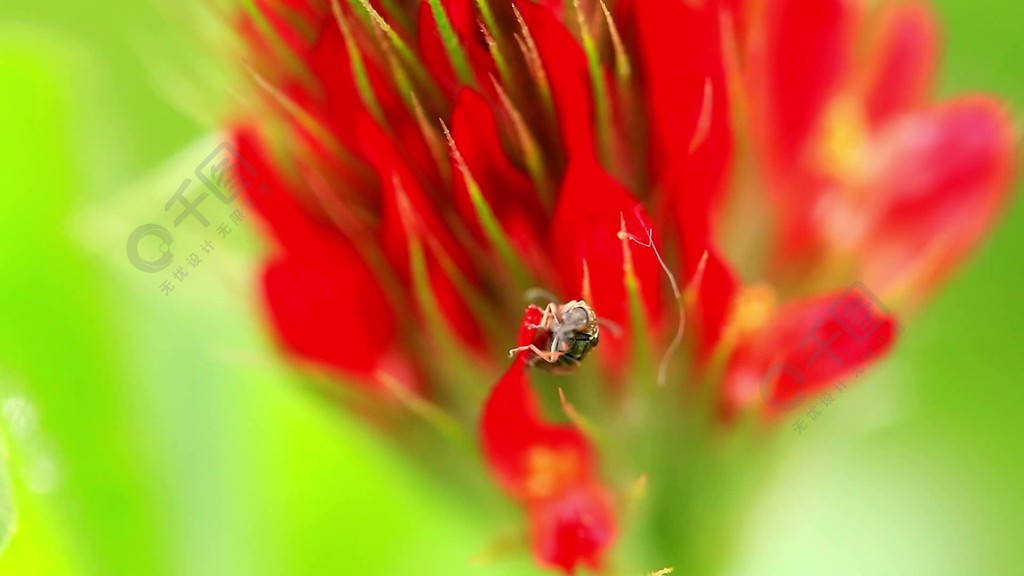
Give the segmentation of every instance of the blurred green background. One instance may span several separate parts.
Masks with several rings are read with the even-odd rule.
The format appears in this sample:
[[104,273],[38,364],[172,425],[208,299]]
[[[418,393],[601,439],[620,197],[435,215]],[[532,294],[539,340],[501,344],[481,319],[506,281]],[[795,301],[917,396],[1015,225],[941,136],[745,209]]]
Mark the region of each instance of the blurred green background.
[[[533,574],[524,556],[482,566],[468,560],[513,525],[498,525],[452,505],[452,495],[424,480],[369,431],[326,406],[275,361],[248,289],[253,241],[244,224],[166,297],[155,280],[127,266],[123,243],[130,229],[162,216],[165,199],[215,144],[208,129],[218,112],[201,97],[218,86],[212,57],[188,20],[198,9],[165,3],[63,0],[5,0],[0,11],[0,160],[4,165],[0,217],[0,421],[9,471],[0,472],[0,519],[13,491],[18,526],[0,562],[0,575],[98,575]],[[786,446],[735,536],[729,574],[1023,574],[1024,487],[1024,361],[1017,330],[1024,320],[1019,262],[1024,246],[1024,208],[1015,201],[989,242],[922,315],[909,321],[896,354],[849,391],[802,435],[782,434]],[[936,1],[948,37],[941,92],[990,91],[1006,97],[1017,112],[1024,103],[1024,46],[1019,31],[1024,5],[1006,0],[984,2]]]

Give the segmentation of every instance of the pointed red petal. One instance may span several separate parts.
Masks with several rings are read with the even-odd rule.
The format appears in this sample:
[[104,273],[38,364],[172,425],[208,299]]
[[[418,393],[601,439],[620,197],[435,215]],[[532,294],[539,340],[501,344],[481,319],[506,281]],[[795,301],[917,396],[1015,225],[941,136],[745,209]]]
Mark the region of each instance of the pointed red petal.
[[[691,3],[668,0],[641,0],[634,3],[637,37],[650,119],[653,172],[659,180],[672,171],[690,154],[689,146],[698,125],[704,99],[706,81],[713,76],[720,80],[722,63],[719,46],[718,2]],[[720,106],[720,112],[725,113],[726,107]]]
[[843,0],[774,0],[765,4],[763,43],[757,45],[749,69],[752,76],[752,93],[758,95],[754,105],[775,161],[784,166],[794,163],[832,96],[849,73],[850,52],[857,19],[856,3]]
[[271,319],[282,342],[290,351],[305,359],[349,375],[367,377],[384,364],[384,358],[395,345],[396,325],[394,316],[375,279],[351,248],[340,242],[310,246],[305,252],[285,254],[269,264],[263,274],[263,288]]
[[[423,1],[420,5],[418,17],[418,33],[419,53],[432,78],[450,94],[454,94],[460,84],[445,48],[438,25],[429,2]],[[442,5],[455,32],[462,42],[464,52],[469,49],[467,41],[473,37],[475,24],[472,0],[443,0]]]
[[887,351],[895,338],[895,320],[874,300],[874,296],[863,285],[857,285],[848,291],[812,300],[795,303],[779,311],[770,324],[738,347],[730,363],[724,384],[726,414],[732,414],[751,405],[763,404],[770,413],[796,407],[810,396],[822,392],[839,377],[851,372],[877,358]]
[[257,135],[247,127],[235,131],[235,144],[240,162],[252,171],[254,186],[246,188],[246,198],[277,241],[282,252],[263,272],[263,289],[271,320],[283,345],[296,355],[325,367],[347,374],[366,378],[386,363],[385,358],[395,346],[396,322],[389,304],[383,297],[380,286],[369,269],[346,239],[330,223],[316,218],[299,203],[293,190],[270,165]]
[[[594,301],[590,303],[598,315],[622,326],[625,332],[623,339],[602,336],[603,356],[613,358],[622,353],[624,344],[628,342],[629,304],[624,278],[624,256],[620,238],[621,217],[625,218],[627,231],[646,242],[647,235],[637,218],[648,220],[640,205],[625,188],[604,171],[592,157],[580,157],[570,163],[563,183],[551,228],[550,244],[554,264],[561,274],[564,294],[579,295],[584,279],[583,261],[587,262]],[[658,318],[661,308],[661,268],[652,250],[631,244],[633,263],[649,318]]]
[[732,128],[728,113],[729,104],[723,80],[721,84],[712,82],[712,110],[709,129],[703,143],[679,164],[679,175],[670,188],[676,208],[681,236],[685,275],[692,275],[704,252],[714,245],[713,223],[719,203],[728,184],[728,175],[732,154]]
[[515,4],[535,40],[547,78],[550,83],[562,138],[568,156],[583,155],[590,156],[594,154],[594,134],[589,72],[586,57],[581,46],[557,17],[550,9],[535,3],[518,0]]
[[[323,22],[318,41],[309,54],[308,63],[315,82],[310,90],[313,101],[313,114],[330,128],[332,137],[354,156],[372,163],[380,157],[376,142],[363,137],[365,123],[377,123],[360,93],[350,60],[353,56],[345,42],[338,23],[333,16]],[[368,77],[371,90],[381,112],[383,124],[378,126],[378,138],[386,138],[395,144],[389,148],[390,153],[401,158],[428,192],[441,182],[440,172],[420,127],[398,90],[390,72],[369,57],[366,49],[359,56]],[[352,29],[357,43],[361,41],[370,42],[357,25]],[[351,22],[358,21],[358,16],[350,15]],[[342,10],[348,12],[350,8],[343,6]]]
[[268,37],[268,34],[284,43],[294,54],[302,54],[309,44],[309,39],[300,32],[304,26],[314,26],[324,17],[324,7],[310,0],[290,0],[282,1],[256,0],[254,8],[262,17],[271,30],[266,33],[249,13],[243,12],[240,28],[243,36],[254,48],[268,56],[277,45]]
[[[530,501],[548,497],[570,485],[583,481],[591,475],[592,458],[589,444],[580,432],[573,427],[550,425],[543,421],[537,401],[525,370],[525,354],[521,354],[494,388],[484,407],[481,419],[481,441],[489,466],[503,488],[520,501]],[[546,456],[566,463],[564,469],[551,471],[539,468],[537,460]],[[536,312],[528,322],[540,321],[541,312],[533,307]],[[532,338],[525,341],[528,345]]]
[[[452,137],[482,194],[520,254],[538,253],[541,249],[542,231],[547,229],[548,218],[530,179],[510,162],[500,139],[498,125],[491,109],[483,97],[468,88],[460,91],[453,115],[451,130]],[[452,171],[455,187],[456,207],[481,242],[485,239],[476,210],[471,201],[465,179],[460,173],[458,163],[452,158]]]
[[414,168],[402,153],[404,146],[399,146],[371,118],[363,117],[358,124],[358,135],[369,151],[368,159],[383,188],[383,210],[382,243],[395,268],[400,271],[408,271],[408,240],[405,227],[398,206],[397,196],[399,192],[406,197],[411,205],[421,232],[428,240],[435,242],[444,253],[453,260],[463,273],[472,276],[472,269],[468,255],[456,240],[438,211],[444,205],[432,201],[425,191],[423,185]]
[[882,290],[903,279],[917,275],[918,280],[930,283],[946,272],[970,250],[991,226],[1010,190],[1015,143],[1008,114],[1002,105],[989,99],[977,97],[961,99],[907,116],[888,126],[878,137],[875,176],[867,186],[871,193],[884,207],[870,234],[866,251],[866,281]]
[[[337,138],[350,150],[362,152],[355,133],[357,119],[368,112],[360,97],[351,63],[351,55],[344,41],[339,25],[333,17],[322,22],[318,39],[309,51],[306,59],[310,72],[316,80],[316,86],[311,89],[311,96],[317,102],[316,113],[330,123]],[[393,92],[388,86],[387,76],[371,61],[363,57],[364,65],[383,107],[390,109],[399,104],[395,100]]]
[[874,42],[870,73],[866,82],[865,106],[869,121],[874,126],[878,126],[895,115],[921,103],[929,91],[937,64],[938,38],[937,26],[931,8],[922,4],[898,4],[887,7],[878,35]]
[[[480,435],[486,461],[502,487],[523,504],[529,514],[535,556],[543,563],[572,573],[579,563],[598,569],[604,551],[611,545],[617,533],[616,522],[611,495],[597,480],[591,447],[587,439],[575,427],[552,425],[544,421],[526,372],[526,356],[521,354],[491,392],[481,416]],[[531,305],[524,316],[518,341],[520,346],[531,343],[537,335],[532,327],[542,319],[542,311]]]
[[321,243],[337,242],[342,238],[334,226],[313,216],[298,200],[294,190],[271,162],[264,143],[253,127],[240,127],[233,133],[233,141],[240,163],[251,171],[253,184],[244,190],[246,200],[259,214],[263,223],[282,247],[289,251],[302,252]]
[[654,207],[667,206],[675,213],[682,247],[683,275],[690,278],[710,243],[712,213],[726,185],[728,166],[732,151],[732,133],[719,30],[719,4],[715,0],[701,4],[660,0],[645,0],[636,3],[634,13],[647,101],[650,112],[651,171],[659,194],[652,202]]
[[[414,239],[423,244],[431,291],[448,324],[470,349],[479,349],[485,344],[480,327],[464,298],[460,294],[451,274],[459,273],[471,284],[478,280],[469,255],[456,240],[437,210],[441,206],[430,201],[393,143],[375,123],[367,119],[360,123],[360,136],[373,150],[371,160],[383,187],[381,245],[400,278],[412,286],[413,278],[409,252],[410,241]],[[410,214],[403,215],[402,202],[409,202]],[[444,262],[450,262],[451,269],[445,270]]]
[[773,0],[764,3],[763,18],[754,20],[748,47],[751,52],[746,63],[750,100],[751,122],[755,139],[769,182],[768,193],[780,220],[779,258],[784,262],[800,261],[812,250],[817,239],[811,216],[823,186],[819,175],[807,163],[813,151],[809,145],[836,96],[852,79],[856,34],[861,18],[861,3],[844,0]]

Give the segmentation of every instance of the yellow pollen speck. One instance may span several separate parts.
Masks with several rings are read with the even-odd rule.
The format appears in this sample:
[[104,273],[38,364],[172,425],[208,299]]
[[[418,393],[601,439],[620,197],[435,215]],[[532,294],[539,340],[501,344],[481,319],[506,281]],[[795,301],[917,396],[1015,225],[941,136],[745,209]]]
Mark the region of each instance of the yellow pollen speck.
[[544,446],[535,446],[528,451],[526,455],[527,479],[525,483],[526,496],[531,499],[543,499],[559,493],[578,480],[582,471],[582,463],[578,454],[569,448],[555,449]]
[[777,297],[773,288],[766,284],[755,284],[742,289],[735,302],[725,332],[725,338],[734,342],[743,336],[756,332],[769,323],[777,308]]
[[816,160],[825,172],[848,184],[855,182],[864,168],[869,142],[869,130],[863,109],[852,97],[840,97],[833,102],[826,113],[821,126],[816,153]]
[[646,474],[643,474],[634,482],[630,490],[630,497],[635,500],[641,500],[647,496],[648,478]]

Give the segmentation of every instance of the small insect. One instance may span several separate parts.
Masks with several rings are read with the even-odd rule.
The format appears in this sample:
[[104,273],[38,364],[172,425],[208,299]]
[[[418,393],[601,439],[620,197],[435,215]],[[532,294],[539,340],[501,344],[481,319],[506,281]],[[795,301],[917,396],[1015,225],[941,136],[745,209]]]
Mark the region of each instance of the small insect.
[[549,303],[545,309],[540,323],[528,327],[538,330],[537,337],[533,343],[510,350],[509,356],[514,357],[517,353],[528,352],[533,353],[528,360],[529,366],[536,366],[554,371],[569,371],[576,368],[586,355],[597,346],[599,339],[599,324],[597,316],[593,309],[582,300],[574,300],[563,304]]

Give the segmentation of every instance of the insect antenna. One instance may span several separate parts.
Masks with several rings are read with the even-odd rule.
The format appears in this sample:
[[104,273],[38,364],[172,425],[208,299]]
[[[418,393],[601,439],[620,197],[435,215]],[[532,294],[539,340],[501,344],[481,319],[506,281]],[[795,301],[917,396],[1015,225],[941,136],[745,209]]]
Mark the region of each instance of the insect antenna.
[[599,326],[608,330],[612,335],[612,336],[617,338],[622,337],[624,331],[622,327],[619,323],[603,318],[598,318],[597,322]]
[[[622,224],[618,237],[622,240],[628,240],[641,246],[652,250],[663,270],[668,277],[677,306],[679,320],[676,333],[660,362],[657,381],[659,386],[664,386],[667,379],[668,364],[682,342],[685,335],[686,324],[685,301],[677,279],[661,255],[653,238],[653,229],[648,226],[638,212],[640,206],[634,211],[638,222],[646,234],[647,240],[645,241],[626,231],[624,219],[620,213],[620,220]],[[706,251],[695,274],[695,280],[703,278],[703,271],[707,257]]]

